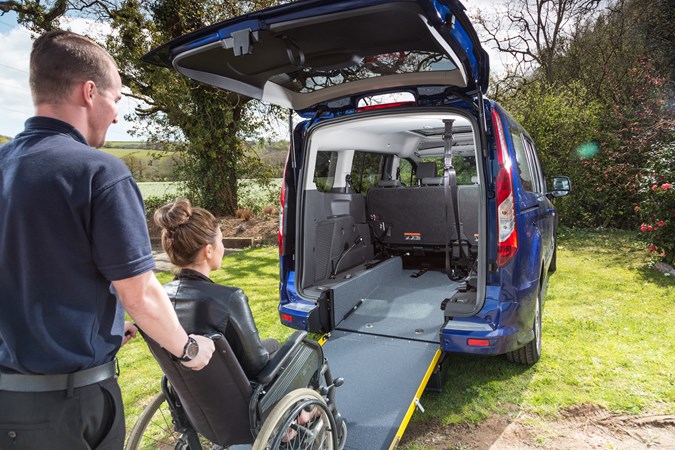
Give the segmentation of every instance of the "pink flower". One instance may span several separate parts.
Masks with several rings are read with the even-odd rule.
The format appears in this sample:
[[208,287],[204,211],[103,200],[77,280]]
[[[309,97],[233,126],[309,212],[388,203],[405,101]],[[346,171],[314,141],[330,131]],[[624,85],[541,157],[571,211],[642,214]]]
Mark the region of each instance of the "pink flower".
[[654,184],[651,189],[653,190],[657,190],[658,188],[659,187],[655,184]]
[[650,245],[649,247],[649,251],[652,252],[653,252],[657,249],[656,248],[654,245]]
[[665,183],[661,185],[662,189],[667,190],[671,188],[671,184],[669,183]]
[[643,223],[642,225],[641,223],[640,230],[644,232],[645,231],[647,231],[647,227],[646,224]]
[[658,224],[657,225],[660,227],[666,226],[665,225],[664,221],[660,221],[656,223]]
[[649,231],[653,231],[653,226],[649,225],[648,227],[647,225],[647,230]]

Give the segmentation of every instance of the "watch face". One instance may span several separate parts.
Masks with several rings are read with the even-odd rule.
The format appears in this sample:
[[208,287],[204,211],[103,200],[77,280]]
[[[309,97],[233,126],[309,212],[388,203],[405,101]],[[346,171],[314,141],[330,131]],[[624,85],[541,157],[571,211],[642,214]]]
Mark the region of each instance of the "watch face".
[[185,355],[184,355],[186,359],[191,360],[196,357],[199,351],[199,347],[197,343],[193,338],[189,338],[189,340],[185,348]]

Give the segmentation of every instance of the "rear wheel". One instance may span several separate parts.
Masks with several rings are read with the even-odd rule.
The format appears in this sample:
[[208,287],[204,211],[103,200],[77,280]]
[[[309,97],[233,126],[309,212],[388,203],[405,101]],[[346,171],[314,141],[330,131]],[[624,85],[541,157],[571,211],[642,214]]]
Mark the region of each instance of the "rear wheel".
[[506,356],[509,361],[526,365],[533,365],[539,360],[541,355],[542,339],[541,335],[542,327],[541,298],[541,291],[539,291],[536,301],[534,322],[533,327],[534,339],[524,346],[516,350],[507,353]]
[[223,448],[214,445],[202,436],[193,438],[199,440],[198,444],[195,440],[194,445],[189,445],[186,438],[181,437],[181,433],[176,431],[169,406],[163,393],[159,392],[148,405],[139,416],[130,433],[124,450],[194,450]]
[[334,450],[338,449],[337,429],[334,417],[324,400],[317,392],[311,389],[298,389],[289,393],[278,402],[266,418],[253,445],[253,450],[301,449],[306,450]]

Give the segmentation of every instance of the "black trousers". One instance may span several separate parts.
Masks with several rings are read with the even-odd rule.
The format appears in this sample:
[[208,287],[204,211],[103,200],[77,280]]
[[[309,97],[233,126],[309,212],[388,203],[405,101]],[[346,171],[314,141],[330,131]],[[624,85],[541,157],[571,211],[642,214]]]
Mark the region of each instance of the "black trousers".
[[20,392],[0,391],[0,450],[87,450],[91,449],[110,450],[121,450],[124,445],[125,434],[124,413],[121,392],[116,378],[111,378],[102,382],[74,389],[72,397],[67,397],[67,391],[37,392]]

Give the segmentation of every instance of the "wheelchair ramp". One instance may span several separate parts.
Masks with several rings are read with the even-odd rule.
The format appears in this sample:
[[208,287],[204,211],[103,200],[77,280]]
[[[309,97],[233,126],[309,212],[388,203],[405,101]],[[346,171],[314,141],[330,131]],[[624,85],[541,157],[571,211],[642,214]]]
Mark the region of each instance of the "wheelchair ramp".
[[392,448],[398,443],[415,408],[415,402],[421,395],[441,355],[438,342],[419,341],[339,330],[334,330],[323,345],[324,355],[328,359],[333,377],[344,377],[344,383],[336,392],[336,400],[338,409],[348,423],[348,436],[345,448],[353,450],[375,450]]

